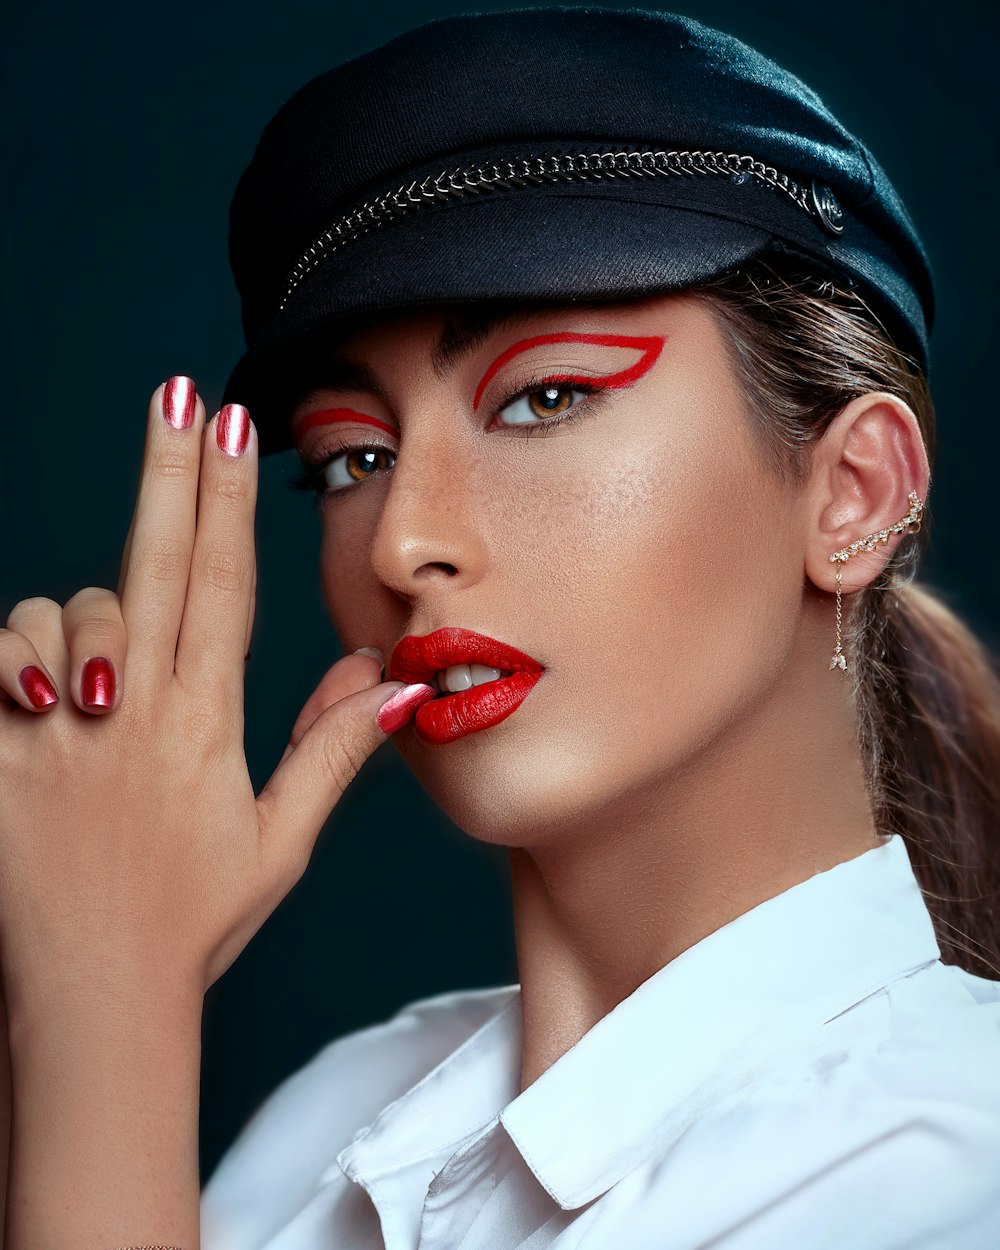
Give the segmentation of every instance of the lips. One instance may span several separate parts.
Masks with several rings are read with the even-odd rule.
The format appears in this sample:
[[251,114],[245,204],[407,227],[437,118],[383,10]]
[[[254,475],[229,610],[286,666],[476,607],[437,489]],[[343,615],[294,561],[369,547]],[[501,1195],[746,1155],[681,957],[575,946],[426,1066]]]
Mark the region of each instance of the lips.
[[517,709],[543,674],[544,666],[527,654],[500,641],[467,629],[443,628],[424,636],[407,635],[395,647],[388,668],[388,679],[414,683],[428,683],[439,670],[461,664],[477,664],[508,671],[510,675],[460,692],[445,694],[424,704],[418,709],[414,722],[418,737],[429,743],[440,745],[500,723]]

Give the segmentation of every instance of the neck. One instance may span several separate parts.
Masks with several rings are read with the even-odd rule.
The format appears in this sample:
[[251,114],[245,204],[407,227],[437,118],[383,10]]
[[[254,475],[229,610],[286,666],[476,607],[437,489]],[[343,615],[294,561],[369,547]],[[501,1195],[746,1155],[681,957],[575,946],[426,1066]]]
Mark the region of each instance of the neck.
[[637,793],[616,796],[608,811],[589,811],[579,823],[546,832],[543,841],[510,849],[515,931],[524,1024],[521,1089],[525,1089],[598,1021],[653,974],[701,939],[769,898],[878,845],[858,747],[848,684],[838,672],[822,674],[828,681],[806,678],[796,665],[770,696],[684,765]]

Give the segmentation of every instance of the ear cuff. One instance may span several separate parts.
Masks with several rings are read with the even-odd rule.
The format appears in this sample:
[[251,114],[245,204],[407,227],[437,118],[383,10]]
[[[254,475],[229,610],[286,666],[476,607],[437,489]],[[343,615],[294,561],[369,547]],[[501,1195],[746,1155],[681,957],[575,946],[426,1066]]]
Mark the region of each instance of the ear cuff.
[[874,551],[879,543],[886,543],[892,534],[904,532],[912,526],[911,533],[919,533],[923,509],[923,504],[916,491],[911,491],[908,496],[911,505],[908,514],[890,527],[868,535],[833,553],[829,558],[831,562],[837,562],[836,585],[836,645],[829,665],[829,669],[839,668],[846,671],[846,659],[842,646],[842,566],[851,556],[863,551]]

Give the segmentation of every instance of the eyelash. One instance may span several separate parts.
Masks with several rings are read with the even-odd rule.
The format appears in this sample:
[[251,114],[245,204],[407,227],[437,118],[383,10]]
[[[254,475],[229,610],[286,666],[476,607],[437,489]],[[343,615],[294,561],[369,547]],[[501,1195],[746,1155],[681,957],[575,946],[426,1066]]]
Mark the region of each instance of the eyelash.
[[[507,427],[526,437],[533,437],[544,434],[554,426],[572,423],[593,411],[594,400],[604,395],[603,389],[574,379],[570,381],[555,377],[534,379],[508,396],[498,407],[497,412],[502,411],[521,399],[550,387],[557,387],[583,393],[583,398],[565,412],[538,423],[526,423]],[[354,452],[381,452],[394,455],[391,449],[382,444],[367,442],[338,447],[315,464],[307,465],[285,482],[290,490],[313,492],[313,506],[318,509],[330,498],[354,489],[363,479],[356,484],[333,487],[326,486],[324,478],[325,470],[335,458]]]

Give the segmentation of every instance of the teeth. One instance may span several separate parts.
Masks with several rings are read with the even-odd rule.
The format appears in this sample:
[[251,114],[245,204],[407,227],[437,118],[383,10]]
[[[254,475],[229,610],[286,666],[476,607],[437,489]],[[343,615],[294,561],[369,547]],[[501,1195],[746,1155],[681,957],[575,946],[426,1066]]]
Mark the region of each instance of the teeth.
[[496,680],[505,675],[511,675],[502,670],[475,663],[456,665],[437,672],[434,676],[432,684],[440,691],[454,693],[469,689],[473,686]]

